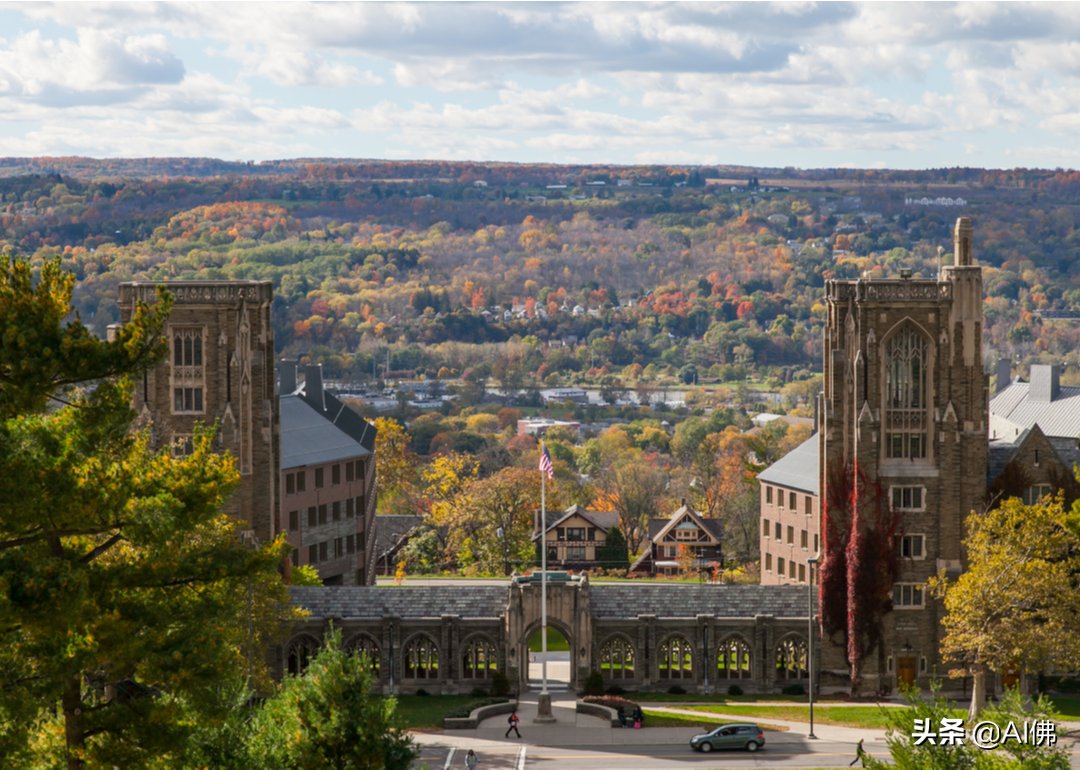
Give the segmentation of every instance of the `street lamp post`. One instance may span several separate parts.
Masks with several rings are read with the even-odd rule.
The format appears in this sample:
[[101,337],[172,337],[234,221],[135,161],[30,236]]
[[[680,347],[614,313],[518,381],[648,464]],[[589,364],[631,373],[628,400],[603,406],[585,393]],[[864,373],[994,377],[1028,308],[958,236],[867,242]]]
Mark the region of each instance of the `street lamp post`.
[[808,738],[816,739],[813,728],[813,655],[814,621],[814,598],[813,585],[814,567],[818,561],[818,556],[807,558],[809,578],[809,597],[807,661],[809,704],[809,731]]

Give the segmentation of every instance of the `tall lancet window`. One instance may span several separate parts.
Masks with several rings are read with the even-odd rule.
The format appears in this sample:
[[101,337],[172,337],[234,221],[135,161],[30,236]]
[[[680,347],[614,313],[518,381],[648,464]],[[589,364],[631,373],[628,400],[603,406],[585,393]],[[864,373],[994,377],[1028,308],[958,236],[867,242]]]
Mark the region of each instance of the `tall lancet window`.
[[926,365],[928,352],[926,340],[912,328],[906,327],[888,341],[886,383],[887,387],[885,432],[887,457],[917,459],[926,457],[927,445],[927,374]]

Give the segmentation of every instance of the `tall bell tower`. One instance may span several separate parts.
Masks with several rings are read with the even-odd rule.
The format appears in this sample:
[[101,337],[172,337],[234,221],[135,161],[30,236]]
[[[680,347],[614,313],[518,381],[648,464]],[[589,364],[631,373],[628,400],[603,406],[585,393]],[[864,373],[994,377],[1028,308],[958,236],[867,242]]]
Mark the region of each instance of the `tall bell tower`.
[[[954,226],[954,264],[943,268],[937,279],[914,279],[907,270],[897,279],[828,281],[826,288],[828,319],[825,335],[824,391],[820,397],[819,443],[823,517],[839,504],[835,481],[846,467],[876,485],[901,520],[895,544],[902,557],[900,578],[893,587],[893,610],[885,615],[881,646],[862,662],[863,689],[874,690],[909,683],[927,687],[931,674],[947,672],[938,655],[944,612],[941,602],[926,595],[925,581],[943,569],[959,574],[964,519],[971,510],[982,509],[986,489],[988,402],[988,380],[981,359],[982,296],[981,269],[974,264],[971,220],[963,217]],[[842,634],[835,634],[823,642],[821,686],[849,687],[849,664]],[[830,536],[822,522],[823,538]]]

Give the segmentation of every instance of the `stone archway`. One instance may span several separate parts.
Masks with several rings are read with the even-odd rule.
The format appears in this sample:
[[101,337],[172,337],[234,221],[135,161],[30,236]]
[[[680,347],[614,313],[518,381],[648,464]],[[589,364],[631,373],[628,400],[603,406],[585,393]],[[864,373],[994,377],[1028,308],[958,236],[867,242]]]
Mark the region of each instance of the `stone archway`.
[[[569,687],[575,689],[580,688],[589,671],[592,645],[592,621],[587,577],[572,576],[565,572],[548,571],[547,608],[548,626],[559,630],[567,640],[569,648]],[[507,639],[510,644],[508,674],[522,692],[529,687],[529,638],[541,627],[541,578],[539,572],[530,575],[514,577],[511,582],[507,610]]]

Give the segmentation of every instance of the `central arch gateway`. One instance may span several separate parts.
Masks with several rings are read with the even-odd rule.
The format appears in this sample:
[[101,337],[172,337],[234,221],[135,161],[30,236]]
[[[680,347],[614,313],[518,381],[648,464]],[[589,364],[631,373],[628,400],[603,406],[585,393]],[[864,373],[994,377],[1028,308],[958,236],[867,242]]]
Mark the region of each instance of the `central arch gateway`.
[[[805,668],[808,595],[807,586],[709,585],[622,582],[591,584],[587,577],[548,572],[548,625],[564,634],[570,649],[570,687],[578,691],[591,671],[600,671],[606,687],[616,685],[631,690],[665,690],[676,685],[690,692],[725,692],[734,683],[747,692],[778,692],[785,686],[807,682]],[[540,577],[536,574],[512,577],[506,586],[291,587],[292,603],[309,610],[310,618],[297,626],[287,641],[268,650],[277,677],[298,670],[333,624],[359,652],[367,653],[384,692],[468,693],[477,688],[490,689],[495,674],[502,671],[519,692],[528,687],[528,640],[540,626]]]

